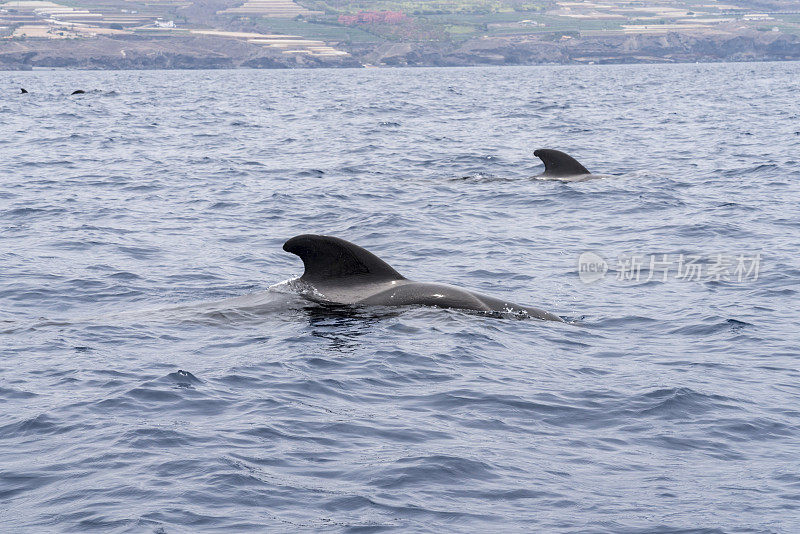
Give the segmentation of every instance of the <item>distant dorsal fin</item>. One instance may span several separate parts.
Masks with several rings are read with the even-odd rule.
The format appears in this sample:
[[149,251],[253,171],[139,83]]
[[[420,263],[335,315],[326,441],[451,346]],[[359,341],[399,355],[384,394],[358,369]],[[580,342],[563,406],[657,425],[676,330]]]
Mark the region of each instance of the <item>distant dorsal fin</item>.
[[537,149],[533,155],[541,159],[545,166],[545,170],[542,176],[570,176],[586,174],[591,174],[588,170],[576,160],[567,154],[558,150],[548,149]]
[[377,256],[354,244],[339,238],[329,236],[305,234],[291,238],[282,246],[285,251],[298,255],[304,263],[305,271],[300,280],[311,282],[318,282],[336,279],[343,282],[352,277],[353,282],[402,280],[405,278]]

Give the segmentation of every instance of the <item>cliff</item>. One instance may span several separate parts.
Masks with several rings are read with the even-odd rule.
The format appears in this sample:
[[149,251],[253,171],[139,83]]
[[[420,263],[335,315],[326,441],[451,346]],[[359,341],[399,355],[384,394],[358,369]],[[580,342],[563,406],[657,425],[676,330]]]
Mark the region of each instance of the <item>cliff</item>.
[[540,64],[679,62],[800,60],[800,37],[780,33],[743,30],[737,32],[671,33],[660,35],[601,35],[588,37],[543,35],[534,37],[518,37],[473,39],[458,43],[450,42],[348,44],[338,43],[337,48],[347,50],[350,56],[321,57],[303,54],[285,54],[278,50],[250,44],[242,40],[204,36],[164,37],[103,37],[92,39],[8,39],[0,41],[0,70],[30,69],[35,67],[101,69],[246,68],[285,68],[358,67],[362,65],[409,66],[533,65]]
[[530,65],[540,64],[690,62],[800,60],[800,37],[773,32],[749,31],[738,33],[669,33],[662,35],[615,35],[588,37],[521,39],[488,38],[471,40],[459,44],[423,43],[384,44],[376,46],[352,46],[347,50],[366,63],[377,65],[410,66]]
[[23,70],[35,67],[98,69],[210,69],[246,67],[261,68],[359,67],[362,63],[352,56],[328,57],[319,57],[302,54],[284,54],[277,50],[250,44],[242,40],[204,36],[176,37],[148,37],[127,36],[115,38],[103,37],[91,39],[33,39],[0,41],[0,69],[11,70]]

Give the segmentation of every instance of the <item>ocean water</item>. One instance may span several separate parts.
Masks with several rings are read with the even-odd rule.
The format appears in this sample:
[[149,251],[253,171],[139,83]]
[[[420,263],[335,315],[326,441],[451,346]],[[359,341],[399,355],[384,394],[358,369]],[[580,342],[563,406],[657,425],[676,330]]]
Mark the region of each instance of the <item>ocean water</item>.
[[[800,63],[283,71],[7,72],[0,76],[0,523],[4,532],[800,532],[800,305]],[[411,279],[450,283],[557,313],[565,324],[432,308],[329,309],[304,300],[284,282],[303,273],[300,260],[280,249],[285,240],[302,232],[336,235],[366,247]],[[579,183],[541,182],[534,148],[562,149],[605,178]]]

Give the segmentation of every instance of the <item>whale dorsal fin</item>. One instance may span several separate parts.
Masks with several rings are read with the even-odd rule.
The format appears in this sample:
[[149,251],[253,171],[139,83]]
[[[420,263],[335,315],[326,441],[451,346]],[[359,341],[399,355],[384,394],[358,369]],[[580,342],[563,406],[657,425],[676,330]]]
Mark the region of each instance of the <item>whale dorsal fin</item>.
[[588,170],[576,160],[567,154],[558,150],[548,149],[539,149],[534,152],[535,156],[541,159],[545,166],[545,170],[542,176],[570,176],[586,174],[591,174]]
[[377,256],[354,244],[339,238],[329,236],[305,234],[291,238],[282,246],[285,251],[298,255],[304,263],[305,271],[300,280],[311,282],[318,282],[336,279],[343,282],[350,280],[356,282],[401,280],[406,279]]

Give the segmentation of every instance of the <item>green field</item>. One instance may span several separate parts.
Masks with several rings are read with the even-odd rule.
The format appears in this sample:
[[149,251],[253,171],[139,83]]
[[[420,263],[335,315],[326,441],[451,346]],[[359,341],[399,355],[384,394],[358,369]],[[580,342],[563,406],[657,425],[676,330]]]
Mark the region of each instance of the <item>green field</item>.
[[320,10],[332,13],[353,13],[363,11],[400,11],[407,14],[417,15],[453,13],[492,13],[500,11],[511,11],[522,8],[531,9],[549,4],[549,2],[496,0],[469,0],[437,1],[419,0],[415,1],[401,0],[298,0],[301,4],[310,9]]
[[781,33],[796,35],[800,35],[800,25],[794,24],[788,24],[784,22],[775,20],[777,21],[770,21],[760,22],[756,24],[751,24],[750,26],[760,31],[770,31],[774,28],[777,27]]
[[[564,17],[542,15],[538,12],[502,12],[500,13],[473,15],[436,15],[425,17],[432,22],[445,25],[449,28],[458,28],[455,32],[448,30],[454,39],[474,37],[480,35],[492,35],[497,36],[588,31],[616,30],[621,29],[622,19],[579,19]],[[539,25],[519,23],[524,20],[539,24]]]
[[362,43],[378,42],[382,39],[357,27],[351,27],[287,19],[266,19],[262,18],[257,20],[256,24],[259,31],[292,35],[297,35],[305,38],[328,41],[350,42],[355,43],[364,42]]

